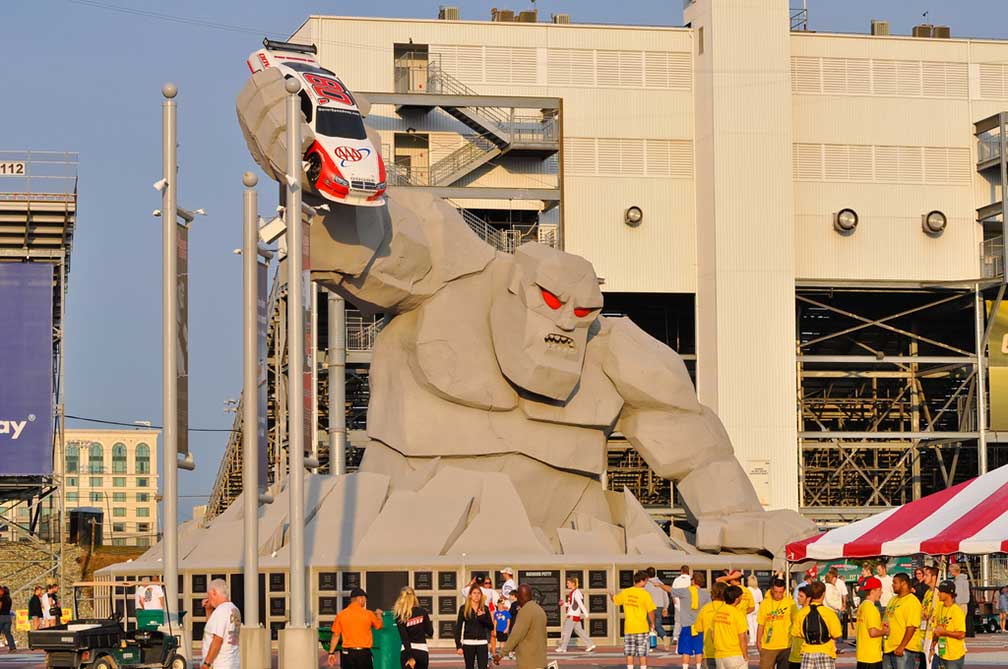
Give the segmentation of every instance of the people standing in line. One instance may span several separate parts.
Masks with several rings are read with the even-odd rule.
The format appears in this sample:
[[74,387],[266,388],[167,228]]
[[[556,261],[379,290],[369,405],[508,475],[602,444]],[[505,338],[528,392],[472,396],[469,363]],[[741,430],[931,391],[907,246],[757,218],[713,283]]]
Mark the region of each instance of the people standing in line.
[[482,591],[484,605],[491,614],[494,612],[494,604],[496,601],[496,593],[492,586],[492,582],[489,576],[483,576],[474,572],[469,583],[461,589],[461,593],[464,598],[469,596],[471,588],[476,587]]
[[62,614],[62,610],[60,606],[58,593],[59,587],[57,583],[51,583],[47,586],[45,594],[42,597],[43,627],[51,628],[60,624]]
[[32,630],[40,629],[43,625],[44,621],[42,602],[43,590],[41,586],[35,586],[31,597],[28,604],[28,612],[30,625]]
[[756,606],[752,595],[747,588],[742,586],[742,581],[743,573],[739,570],[728,570],[725,574],[716,580],[723,582],[728,586],[734,585],[740,589],[741,595],[738,599],[735,605],[745,617],[749,615],[748,614],[755,611]]
[[1008,622],[1008,584],[1007,586],[1002,587],[997,596],[997,606],[1000,623],[1000,630],[1002,633],[1006,632],[1006,622]]
[[478,587],[470,587],[464,603],[459,609],[455,627],[454,636],[457,654],[464,657],[466,669],[487,669],[489,656],[496,655],[496,639],[493,620],[484,599],[483,591]]
[[883,655],[883,639],[888,630],[888,625],[883,623],[878,607],[878,603],[882,593],[882,585],[880,580],[874,577],[870,577],[861,582],[864,598],[857,611],[855,625],[856,655],[857,669],[882,669]]
[[616,605],[624,607],[624,652],[627,669],[633,669],[635,657],[639,659],[641,669],[646,668],[649,645],[648,635],[654,629],[656,605],[645,588],[648,576],[646,571],[636,571],[633,576],[634,586],[624,589],[618,594],[609,593],[610,598]]
[[671,588],[667,586],[657,577],[655,567],[647,567],[648,580],[644,587],[651,596],[656,606],[655,619],[655,631],[659,642],[664,646],[665,650],[669,650],[669,641],[664,628],[664,617],[668,615],[669,603],[669,599],[667,591]]
[[513,623],[509,636],[500,653],[494,652],[494,664],[499,664],[502,654],[516,653],[517,659],[517,669],[541,669],[547,666],[547,615],[538,602],[534,601],[531,587],[526,584],[518,585],[515,595],[521,612],[517,623]]
[[966,625],[965,614],[955,601],[957,590],[954,582],[946,580],[941,583],[937,589],[939,601],[934,617],[935,626],[933,630],[932,652],[937,660],[936,669],[962,669],[967,651],[964,640],[966,633]]
[[696,669],[700,668],[704,652],[704,635],[697,627],[697,619],[700,611],[711,602],[711,596],[706,590],[706,575],[702,572],[696,572],[691,579],[691,583],[685,588],[672,587],[671,593],[675,602],[676,620],[681,623],[676,649],[681,658],[682,668],[686,669],[692,659]]
[[[799,636],[793,636],[793,622],[792,627],[789,631],[791,638],[791,649],[788,660],[788,665],[789,669],[800,669],[802,661],[802,653],[803,639]],[[801,587],[797,592],[796,611],[791,620],[797,619],[798,612],[808,606],[809,600],[808,592],[810,583]]]
[[873,574],[871,564],[866,562],[861,566],[861,573],[857,580],[857,591],[866,591],[865,584],[869,578],[874,578]]
[[[824,582],[825,592],[823,600],[823,604],[835,613],[841,621],[841,627],[844,627],[843,622],[844,598],[840,589],[837,584],[838,580],[838,575],[834,569],[829,569],[824,578]],[[842,636],[846,639],[846,633],[844,629]]]
[[724,590],[722,606],[715,607],[709,625],[702,630],[705,636],[711,635],[716,669],[741,669],[748,666],[748,625],[746,618],[738,604],[744,589],[735,585],[729,585]]
[[4,637],[8,649],[8,653],[16,653],[16,645],[15,640],[11,632],[13,620],[12,601],[8,586],[0,586],[0,634]]
[[500,592],[501,596],[510,600],[510,596],[517,588],[514,578],[514,570],[510,567],[503,567],[500,571],[505,580],[501,586]]
[[[680,614],[680,602],[678,598],[673,598],[674,605],[672,611],[674,619],[672,638],[672,643],[677,643],[680,636],[680,632],[682,625]],[[680,569],[680,573],[672,582],[671,587],[680,589],[689,587],[692,582],[689,566],[683,565]]]
[[969,579],[959,563],[954,563],[949,568],[949,575],[954,582],[956,590],[955,603],[959,605],[966,617],[967,623],[967,636],[970,637],[974,636],[973,623],[973,617],[971,614],[970,607],[972,599]]
[[882,585],[882,593],[879,602],[883,609],[887,608],[895,593],[892,576],[888,575],[885,562],[881,562],[876,565],[876,576]]
[[373,631],[383,627],[382,612],[379,608],[372,612],[367,607],[367,593],[358,587],[350,591],[350,603],[336,617],[332,622],[328,661],[330,667],[335,666],[338,642],[342,640],[339,661],[341,669],[373,669],[372,649],[373,645]]
[[747,576],[746,587],[753,599],[755,607],[753,611],[749,612],[746,617],[749,628],[749,644],[753,646],[757,645],[757,630],[758,624],[757,617],[757,612],[764,598],[764,594],[760,589],[758,580],[754,573]]
[[214,579],[208,584],[207,597],[214,610],[206,624],[205,632],[210,635],[209,649],[204,648],[202,669],[240,669],[240,655],[239,640],[241,624],[240,612],[230,600],[227,582],[222,579]]
[[[922,608],[920,603],[911,590],[910,577],[904,573],[897,573],[892,578],[894,595],[885,609],[884,623],[888,624],[889,630],[883,645],[883,664],[885,669],[917,669],[919,662],[919,655],[922,651],[919,637],[916,633],[921,621]],[[885,591],[883,584],[883,597]]]
[[826,588],[825,584],[817,581],[807,585],[808,605],[801,609],[795,617],[791,634],[802,639],[801,654],[801,669],[834,669],[836,665],[836,640],[840,638],[842,632],[839,618],[833,610],[823,604]]
[[511,623],[510,602],[505,597],[501,596],[498,600],[496,608],[493,616],[495,627],[495,632],[498,643],[506,642],[510,631]]
[[912,590],[919,600],[923,602],[924,596],[927,590],[931,589],[925,582],[925,576],[923,567],[916,567],[914,570],[911,585]]
[[[923,652],[928,630],[933,629],[934,617],[938,602],[938,597],[936,593],[939,571],[937,567],[931,566],[926,566],[921,569],[920,587],[913,591],[921,603],[921,622],[915,634],[921,645]],[[918,658],[918,669],[928,669],[924,651]],[[916,592],[921,592],[920,596]]]
[[760,658],[760,669],[787,669],[791,647],[791,634],[793,619],[797,612],[796,602],[787,594],[786,581],[776,577],[771,581],[770,594],[761,601],[757,614],[756,643]]
[[719,609],[727,605],[724,602],[724,593],[727,586],[722,582],[715,581],[710,587],[710,602],[700,608],[695,621],[692,626],[693,635],[698,635],[702,638],[703,654],[705,669],[716,669],[716,660],[714,652],[714,642],[713,635],[709,633],[713,619]]
[[818,568],[814,565],[805,571],[804,579],[796,585],[793,591],[793,597],[797,603],[799,600],[799,590],[804,587],[817,580],[818,578]]
[[848,629],[851,619],[850,613],[852,599],[847,585],[835,567],[831,567],[827,572],[832,574],[834,578],[834,585],[840,594],[841,600],[841,608],[838,612],[842,627],[842,640],[846,641],[848,637]]
[[402,588],[398,597],[393,606],[393,611],[396,621],[402,646],[400,657],[400,664],[403,669],[427,669],[429,665],[429,649],[427,645],[427,638],[433,638],[434,633],[433,626],[428,611],[421,606],[413,588],[407,586]]
[[596,647],[585,630],[583,621],[587,619],[588,612],[584,600],[583,592],[579,588],[578,577],[570,576],[565,580],[568,591],[566,599],[559,602],[562,609],[566,610],[562,628],[561,637],[556,652],[561,653],[566,653],[573,631],[584,643],[586,652],[592,652]]

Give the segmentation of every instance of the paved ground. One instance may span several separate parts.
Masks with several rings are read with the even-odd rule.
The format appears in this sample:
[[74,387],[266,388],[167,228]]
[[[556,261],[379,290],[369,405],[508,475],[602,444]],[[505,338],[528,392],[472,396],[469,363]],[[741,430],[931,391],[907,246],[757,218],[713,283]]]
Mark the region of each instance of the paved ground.
[[[1008,634],[983,635],[967,640],[968,652],[966,666],[979,669],[991,669],[1008,667]],[[563,654],[550,653],[550,659],[556,659],[562,669],[623,669],[622,648],[600,647],[590,654],[573,651]],[[9,655],[0,649],[0,669],[44,669],[46,657],[41,653],[27,651]],[[437,667],[463,667],[462,659],[450,651],[435,650],[430,664]],[[648,665],[659,667],[681,667],[681,661],[678,655],[661,651],[649,657]],[[844,667],[853,667],[855,663],[853,647],[844,645],[837,666]],[[758,658],[754,651],[750,658],[750,667],[758,667]],[[505,662],[500,666],[504,669],[514,669],[514,662]],[[319,667],[325,667],[325,656],[319,655]]]

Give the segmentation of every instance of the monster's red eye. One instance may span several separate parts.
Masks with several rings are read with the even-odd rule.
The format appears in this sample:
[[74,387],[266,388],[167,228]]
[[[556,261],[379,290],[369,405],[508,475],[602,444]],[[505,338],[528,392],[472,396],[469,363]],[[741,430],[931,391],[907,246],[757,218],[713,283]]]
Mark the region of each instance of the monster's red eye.
[[541,290],[542,297],[544,301],[551,309],[556,310],[562,306],[562,303],[556,295],[542,287]]
[[586,317],[594,310],[586,308],[576,308],[573,310],[576,317]]

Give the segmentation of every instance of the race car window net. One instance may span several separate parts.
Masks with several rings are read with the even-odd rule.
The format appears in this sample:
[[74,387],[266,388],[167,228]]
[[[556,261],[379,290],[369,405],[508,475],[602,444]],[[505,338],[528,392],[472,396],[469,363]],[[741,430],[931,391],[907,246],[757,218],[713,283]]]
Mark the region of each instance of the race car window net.
[[306,72],[335,77],[334,73],[323,68],[309,64],[292,61],[285,61],[281,64],[297,72],[304,73]]
[[301,110],[305,117],[306,123],[312,123],[314,106],[306,92],[303,89],[299,94],[301,102]]
[[359,113],[319,107],[316,111],[317,115],[315,126],[316,133],[324,136],[362,140],[367,138],[366,131]]

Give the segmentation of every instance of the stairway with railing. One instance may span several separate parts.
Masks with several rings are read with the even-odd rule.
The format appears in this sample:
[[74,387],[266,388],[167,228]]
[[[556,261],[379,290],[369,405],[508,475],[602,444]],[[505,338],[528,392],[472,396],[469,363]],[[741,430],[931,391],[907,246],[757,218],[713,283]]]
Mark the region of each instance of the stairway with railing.
[[486,137],[480,135],[464,136],[463,145],[429,167],[429,181],[431,186],[446,186],[453,183],[466,174],[485,164],[502,153],[502,148]]

